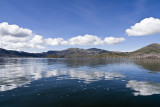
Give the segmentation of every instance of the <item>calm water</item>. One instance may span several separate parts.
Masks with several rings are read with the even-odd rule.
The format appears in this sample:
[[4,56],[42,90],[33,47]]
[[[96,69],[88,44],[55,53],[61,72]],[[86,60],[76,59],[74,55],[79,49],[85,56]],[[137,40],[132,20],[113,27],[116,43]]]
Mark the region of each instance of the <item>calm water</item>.
[[160,107],[160,60],[146,59],[110,59],[35,59],[11,58],[13,59],[5,58],[1,58],[0,61],[0,107]]

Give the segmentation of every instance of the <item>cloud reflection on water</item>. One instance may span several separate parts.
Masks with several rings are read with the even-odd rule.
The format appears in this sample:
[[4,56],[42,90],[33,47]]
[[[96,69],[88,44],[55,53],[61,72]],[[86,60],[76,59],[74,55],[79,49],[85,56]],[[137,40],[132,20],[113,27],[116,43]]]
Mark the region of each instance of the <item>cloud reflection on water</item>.
[[[0,91],[5,91],[14,89],[28,84],[32,81],[41,79],[42,78],[56,77],[58,79],[56,80],[67,79],[77,79],[82,81],[87,84],[95,81],[104,80],[112,80],[122,78],[126,77],[122,74],[111,72],[111,69],[109,72],[95,69],[87,68],[83,69],[73,68],[69,68],[64,66],[58,67],[56,69],[56,65],[54,66],[44,66],[40,64],[28,64],[30,65],[17,64],[11,65],[13,64],[9,65],[1,65],[0,70]],[[50,67],[52,68],[47,68]]]
[[[124,75],[117,73],[108,72],[102,71],[93,70],[89,71],[85,70],[87,71],[83,71],[75,69],[70,69],[65,71],[63,70],[55,70],[46,72],[45,78],[46,77],[50,77],[55,76],[59,78],[59,77],[62,79],[78,79],[84,81],[85,83],[89,83],[94,81],[98,81],[103,79],[106,80],[110,80],[117,79],[125,77]],[[67,75],[63,77],[61,77],[59,76],[63,76],[61,75]]]
[[154,83],[143,81],[130,80],[129,82],[128,80],[128,83],[126,85],[127,88],[131,88],[133,90],[137,92],[132,93],[136,96],[141,95],[145,96],[149,95],[160,94],[160,83]]

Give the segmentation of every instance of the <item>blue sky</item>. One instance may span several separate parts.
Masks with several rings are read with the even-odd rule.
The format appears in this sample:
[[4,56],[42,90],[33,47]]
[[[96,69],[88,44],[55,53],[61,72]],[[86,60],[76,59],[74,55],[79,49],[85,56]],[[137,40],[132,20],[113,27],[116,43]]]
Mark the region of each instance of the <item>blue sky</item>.
[[[44,38],[62,38],[66,40],[80,35],[82,36],[87,34],[91,35],[95,35],[100,38],[104,39],[106,37],[114,37],[118,38],[122,37],[126,40],[118,44],[114,44],[110,45],[109,44],[99,45],[55,45],[57,46],[50,45],[46,45],[44,49],[22,49],[28,51],[36,51],[38,52],[50,50],[60,50],[72,47],[85,48],[90,48],[94,47],[108,50],[119,51],[132,51],[152,43],[159,43],[160,38],[159,33],[155,33],[150,35],[134,36],[129,36],[126,33],[126,29],[127,29],[144,19],[152,17],[155,18],[160,18],[159,9],[160,11],[160,0],[0,0],[0,23],[6,22],[10,25],[15,24],[22,28],[26,28],[32,30],[33,34],[40,35]],[[6,47],[1,47],[4,48]]]

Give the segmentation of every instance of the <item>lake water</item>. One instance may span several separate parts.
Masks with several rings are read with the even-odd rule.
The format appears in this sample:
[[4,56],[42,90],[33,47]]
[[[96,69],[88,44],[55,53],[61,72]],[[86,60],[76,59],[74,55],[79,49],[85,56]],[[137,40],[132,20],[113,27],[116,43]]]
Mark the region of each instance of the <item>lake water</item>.
[[1,58],[0,61],[0,107],[160,107],[160,60],[156,59],[105,59],[90,59],[86,58],[82,59],[63,59],[23,58]]

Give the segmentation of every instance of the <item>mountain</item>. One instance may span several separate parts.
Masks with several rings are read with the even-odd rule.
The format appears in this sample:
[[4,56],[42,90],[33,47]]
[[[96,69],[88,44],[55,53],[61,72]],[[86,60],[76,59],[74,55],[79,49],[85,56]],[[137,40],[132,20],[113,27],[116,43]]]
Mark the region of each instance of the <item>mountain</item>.
[[60,57],[65,58],[80,57],[90,57],[104,53],[110,53],[110,51],[99,49],[95,48],[85,49],[74,48],[70,48],[65,50],[55,52],[54,54],[47,54],[46,57]]
[[25,52],[15,51],[2,49],[0,47],[0,57],[39,57],[42,55],[38,54],[29,53]]
[[159,55],[160,51],[160,44],[154,43],[152,44],[151,44],[147,46],[137,50],[132,53],[136,54],[157,54],[158,53]]
[[87,49],[71,48],[65,50],[59,51],[51,51],[40,53],[31,53],[16,51],[1,49],[0,47],[0,57],[39,57],[56,58],[67,58],[90,57],[103,58],[114,57],[127,58],[125,57],[136,58],[160,58],[160,44],[154,43],[152,44],[151,44],[135,51],[131,52],[117,52],[100,49],[94,48]]
[[154,43],[152,44],[151,44],[142,48],[130,53],[130,56],[134,57],[138,57],[137,58],[139,57],[144,58],[160,58],[160,44]]
[[93,48],[88,49],[86,50],[88,51],[92,54],[100,54],[107,53],[111,53],[111,51],[109,51],[101,49]]

